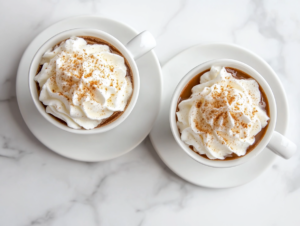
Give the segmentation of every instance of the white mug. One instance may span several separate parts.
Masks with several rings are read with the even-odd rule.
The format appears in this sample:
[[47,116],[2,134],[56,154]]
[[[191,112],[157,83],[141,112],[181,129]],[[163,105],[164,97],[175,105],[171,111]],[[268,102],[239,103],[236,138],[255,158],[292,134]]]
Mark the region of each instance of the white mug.
[[[29,87],[32,99],[37,109],[44,118],[52,124],[63,130],[78,134],[93,134],[107,131],[117,126],[127,118],[133,109],[137,101],[140,87],[140,83],[139,72],[135,60],[154,48],[156,45],[156,41],[149,31],[145,31],[136,36],[125,45],[124,45],[114,37],[107,33],[96,29],[86,29],[73,29],[62,32],[54,36],[41,46],[35,55],[31,63],[29,71]],[[51,115],[46,112],[44,106],[39,100],[38,92],[34,78],[36,75],[42,56],[46,51],[62,41],[73,36],[90,36],[99,38],[109,43],[119,50],[126,59],[130,66],[133,75],[134,85],[131,100],[126,109],[120,117],[114,121],[101,127],[89,130],[80,129],[80,130],[73,129],[58,121]]]
[[[275,153],[280,156],[287,159],[293,156],[297,148],[295,144],[279,133],[275,131],[277,113],[276,104],[272,90],[264,78],[255,70],[251,67],[239,61],[228,59],[218,59],[216,60],[212,60],[199,65],[194,68],[185,75],[179,83],[176,88],[172,98],[170,110],[170,122],[171,130],[175,139],[181,148],[191,157],[195,160],[205,165],[218,168],[233,167],[244,163],[258,155],[266,146]],[[267,130],[263,138],[251,152],[239,158],[231,160],[219,161],[210,160],[202,157],[189,148],[189,146],[182,141],[177,127],[176,116],[176,111],[179,97],[183,89],[193,77],[202,72],[211,68],[211,66],[221,66],[234,68],[242,71],[248,74],[257,81],[264,91],[268,100],[270,112],[270,118]]]

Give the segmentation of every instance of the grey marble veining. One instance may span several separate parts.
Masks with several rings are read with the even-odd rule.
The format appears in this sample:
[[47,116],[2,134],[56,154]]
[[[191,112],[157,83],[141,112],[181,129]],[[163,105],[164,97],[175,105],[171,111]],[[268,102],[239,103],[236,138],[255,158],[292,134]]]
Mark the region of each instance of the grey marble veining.
[[165,63],[180,51],[197,44],[210,41],[235,43],[252,50],[266,60],[277,73],[286,91],[290,109],[290,118],[287,135],[300,146],[300,101],[300,78],[298,70],[300,59],[300,2],[291,0],[284,1],[276,0],[253,0],[207,1],[185,0],[175,1],[147,0],[143,1],[133,0],[122,1],[56,0],[41,1],[35,0],[15,0],[1,2],[0,13],[1,17],[0,90],[0,226],[56,226],[137,225],[147,226],[152,225],[259,225],[267,226],[282,225],[295,226],[300,225],[300,154],[288,161],[280,159],[267,171],[251,183],[237,188],[227,189],[209,189],[198,187],[188,183],[175,175],[163,164],[155,152],[148,137],[130,153],[110,161],[99,163],[85,163],[69,160],[50,151],[33,136],[22,119],[17,103],[15,92],[15,82],[18,64],[26,47],[37,34],[52,24],[62,19],[72,16],[91,13],[110,17],[126,23],[140,31],[149,29],[157,39],[156,52],[161,63]]

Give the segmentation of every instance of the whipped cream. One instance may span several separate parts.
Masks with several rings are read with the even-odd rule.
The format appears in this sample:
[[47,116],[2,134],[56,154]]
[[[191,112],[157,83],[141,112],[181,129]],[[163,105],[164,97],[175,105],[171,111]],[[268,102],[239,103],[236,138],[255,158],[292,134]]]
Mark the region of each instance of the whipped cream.
[[39,84],[41,90],[39,100],[46,106],[46,112],[66,122],[69,127],[76,129],[84,128],[85,129],[93,129],[116,112],[124,111],[132,93],[132,82],[130,76],[126,76],[127,70],[124,60],[121,56],[110,52],[109,46],[97,44],[90,45],[82,38],[73,37],[63,42],[46,52],[43,56],[40,64],[43,65],[41,70],[34,78]]
[[192,146],[194,151],[200,154],[204,154],[210,159],[224,159],[234,153],[240,156],[245,155],[248,147],[255,142],[255,135],[261,131],[261,129],[267,125],[269,118],[261,105],[261,95],[258,83],[253,79],[235,79],[230,72],[229,74],[224,67],[212,66],[209,72],[204,73],[200,78],[200,84],[192,87],[192,94],[190,98],[179,103],[179,110],[177,113],[177,125],[181,133],[181,138],[187,145]]

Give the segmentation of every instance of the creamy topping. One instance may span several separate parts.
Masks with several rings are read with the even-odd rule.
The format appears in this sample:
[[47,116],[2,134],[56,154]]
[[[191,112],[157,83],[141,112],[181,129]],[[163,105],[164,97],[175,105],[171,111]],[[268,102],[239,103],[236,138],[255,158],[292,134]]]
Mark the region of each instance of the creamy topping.
[[35,78],[39,85],[41,90],[39,99],[46,106],[46,112],[66,122],[69,127],[76,129],[84,128],[85,129],[92,129],[111,116],[115,112],[123,112],[132,93],[132,84],[130,76],[126,76],[127,68],[124,61],[124,58],[119,55],[110,52],[109,46],[97,44],[90,45],[82,38],[72,37],[61,43],[52,50],[48,50],[43,56],[40,64],[43,65],[41,70]]
[[234,153],[240,156],[245,155],[247,148],[255,142],[255,135],[261,131],[261,129],[267,125],[269,119],[261,103],[261,95],[258,83],[253,79],[235,79],[230,72],[229,74],[224,67],[212,66],[209,72],[204,73],[200,78],[200,84],[192,87],[192,94],[190,98],[179,103],[179,111],[176,113],[178,118],[177,125],[181,133],[181,138],[187,145],[192,146],[194,151],[200,154],[204,154],[210,159],[224,159]]

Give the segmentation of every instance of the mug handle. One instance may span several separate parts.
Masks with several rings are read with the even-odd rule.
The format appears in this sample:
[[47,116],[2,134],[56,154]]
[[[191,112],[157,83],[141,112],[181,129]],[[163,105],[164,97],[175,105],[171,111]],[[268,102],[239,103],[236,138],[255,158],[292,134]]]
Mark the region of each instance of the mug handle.
[[267,146],[268,148],[276,154],[286,159],[288,159],[290,158],[296,153],[297,149],[297,148],[296,144],[291,141],[284,136],[277,132],[275,130],[272,135],[271,139]]
[[156,45],[156,41],[155,39],[149,31],[144,31],[142,32],[130,40],[126,45],[126,47],[132,55],[135,60],[139,58],[145,54],[149,51],[153,49]]

